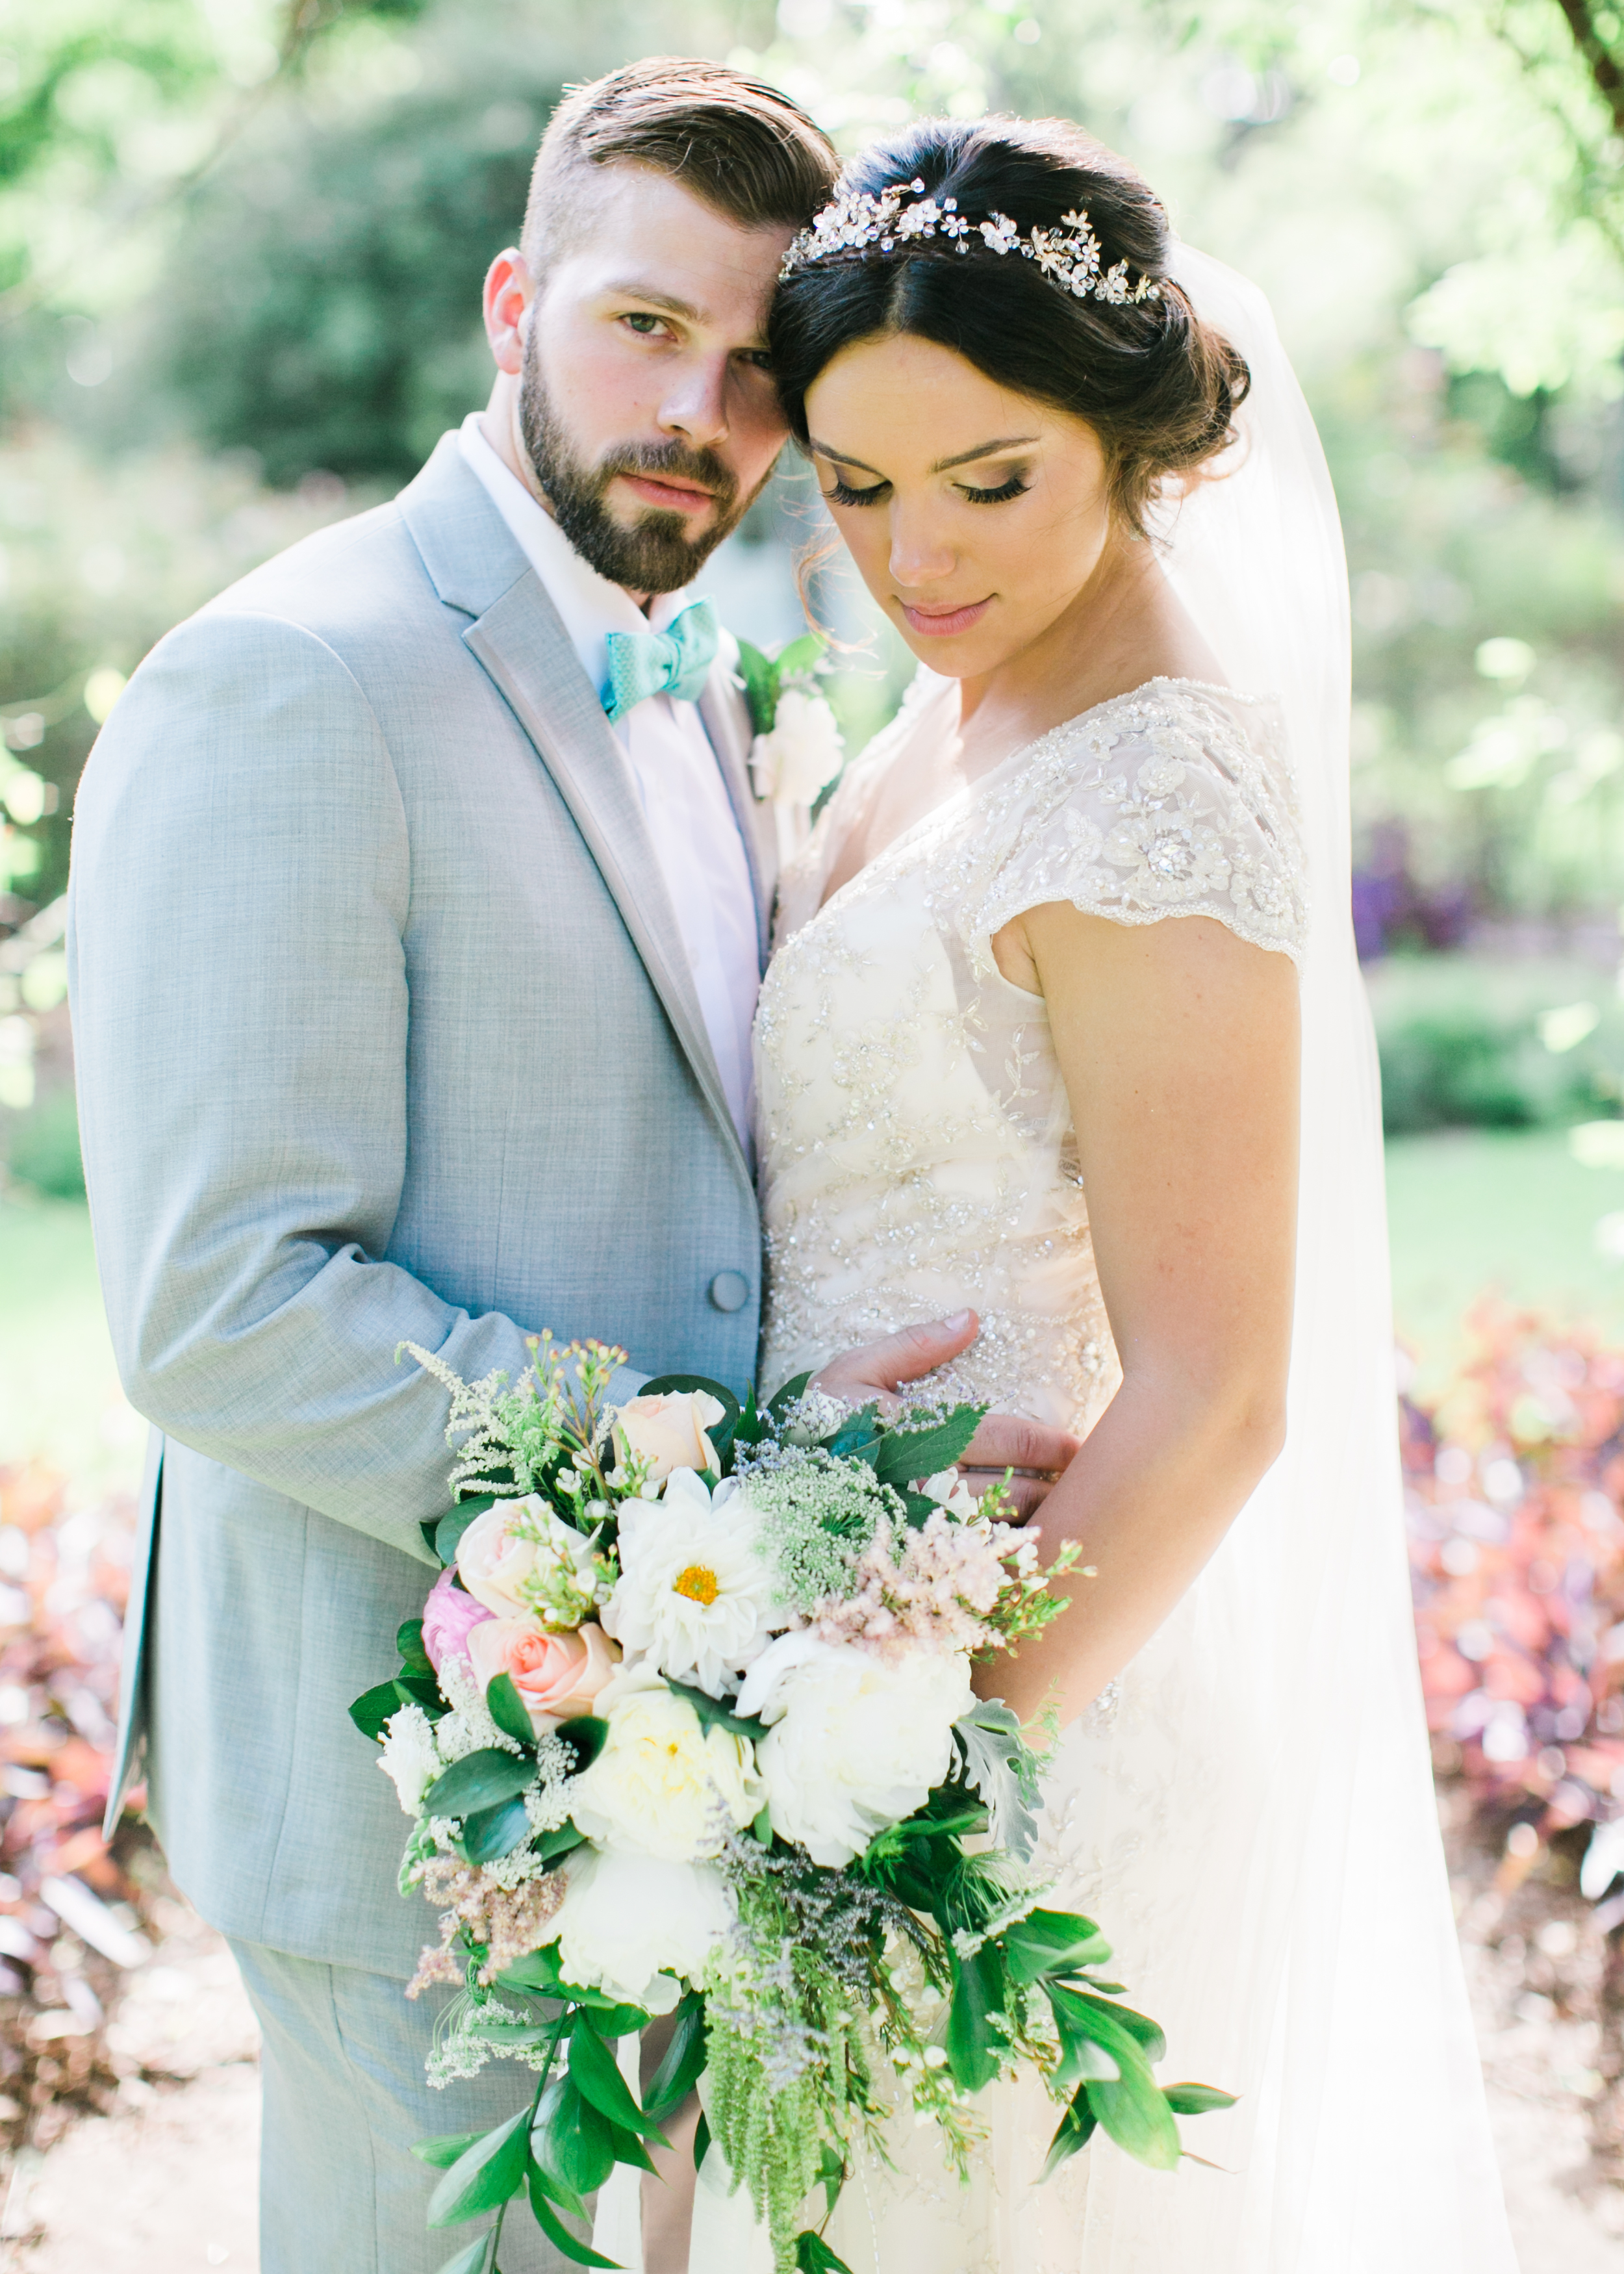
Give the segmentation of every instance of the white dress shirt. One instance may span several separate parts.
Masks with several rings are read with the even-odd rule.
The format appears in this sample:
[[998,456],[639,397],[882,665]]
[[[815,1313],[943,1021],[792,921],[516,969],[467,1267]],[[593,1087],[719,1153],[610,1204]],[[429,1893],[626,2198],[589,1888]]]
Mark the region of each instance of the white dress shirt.
[[[612,728],[627,753],[656,854],[684,942],[700,1005],[733,1120],[748,1155],[751,1150],[751,1030],[760,980],[756,907],[747,856],[729,796],[696,704],[664,694],[644,699]],[[623,589],[607,581],[575,551],[557,524],[499,456],[471,412],[461,430],[461,448],[542,582],[596,693],[609,681],[607,635],[663,630],[695,595],[689,590],[654,596],[646,617]]]

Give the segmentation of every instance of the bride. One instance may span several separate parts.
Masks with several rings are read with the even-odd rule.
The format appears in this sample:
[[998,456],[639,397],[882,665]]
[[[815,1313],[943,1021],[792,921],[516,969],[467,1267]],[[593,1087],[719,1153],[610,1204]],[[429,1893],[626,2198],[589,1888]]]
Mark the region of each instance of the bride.
[[1145,183],[1076,127],[928,123],[868,150],[786,260],[771,343],[787,415],[868,589],[923,666],[898,719],[850,772],[788,877],[757,1028],[761,1157],[771,1272],[766,1386],[887,1332],[972,1305],[981,1329],[945,1386],[1074,1429],[1084,1443],[1041,1511],[1046,1552],[1074,1538],[1092,1567],[1068,1614],[995,1681],[1023,1713],[1059,1705],[1044,1858],[1064,1901],[1102,1920],[1132,1994],[1169,2025],[1168,2076],[1210,2079],[1241,2096],[1236,2110],[1185,2127],[1205,2163],[1150,2173],[1101,2141],[1038,2187],[1053,2109],[1006,2091],[967,2193],[912,2133],[846,2188],[828,2239],[857,2274],[1497,2274],[1512,2268],[1435,1826],[1410,1623],[1396,1470],[1376,1074],[1348,917],[1346,588],[1334,501],[1309,418],[1258,294],[1179,245]]

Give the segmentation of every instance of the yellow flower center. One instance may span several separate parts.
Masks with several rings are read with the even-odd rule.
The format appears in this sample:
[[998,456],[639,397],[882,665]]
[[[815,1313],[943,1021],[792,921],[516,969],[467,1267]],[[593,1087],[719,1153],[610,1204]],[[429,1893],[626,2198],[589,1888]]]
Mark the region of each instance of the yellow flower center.
[[710,1568],[698,1564],[693,1564],[684,1569],[673,1582],[673,1591],[707,1608],[715,1601],[719,1592],[719,1584],[716,1575]]

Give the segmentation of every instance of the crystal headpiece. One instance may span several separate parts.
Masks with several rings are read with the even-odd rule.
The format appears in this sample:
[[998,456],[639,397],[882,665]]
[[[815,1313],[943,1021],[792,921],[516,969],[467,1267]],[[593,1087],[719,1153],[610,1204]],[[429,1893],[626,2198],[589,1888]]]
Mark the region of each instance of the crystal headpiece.
[[779,272],[781,282],[799,268],[823,260],[873,246],[888,254],[916,240],[944,236],[960,254],[968,252],[971,236],[978,234],[989,250],[999,254],[1015,253],[1035,261],[1047,279],[1078,298],[1093,297],[1112,305],[1133,305],[1160,297],[1160,284],[1145,274],[1131,283],[1126,260],[1103,269],[1101,247],[1084,209],[1065,213],[1057,229],[1035,228],[1023,233],[1009,217],[995,211],[986,219],[974,222],[959,212],[957,199],[927,197],[922,178],[893,185],[877,194],[848,191],[838,197],[790,243]]

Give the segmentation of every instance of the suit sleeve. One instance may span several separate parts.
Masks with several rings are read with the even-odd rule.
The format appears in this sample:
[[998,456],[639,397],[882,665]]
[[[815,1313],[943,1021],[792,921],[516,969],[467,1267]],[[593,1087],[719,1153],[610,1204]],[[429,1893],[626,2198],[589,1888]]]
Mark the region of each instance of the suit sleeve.
[[447,1395],[395,1348],[416,1341],[470,1381],[500,1367],[515,1378],[528,1360],[521,1326],[494,1313],[475,1318],[386,1261],[406,1165],[409,995],[402,940],[412,885],[405,815],[386,744],[363,691],[337,656],[312,633],[269,616],[209,612],[168,636],[133,678],[91,756],[76,809],[68,945],[82,1133],[98,1260],[116,1352],[131,1402],[169,1435],[407,1554],[425,1554],[417,1525],[447,1503]]

